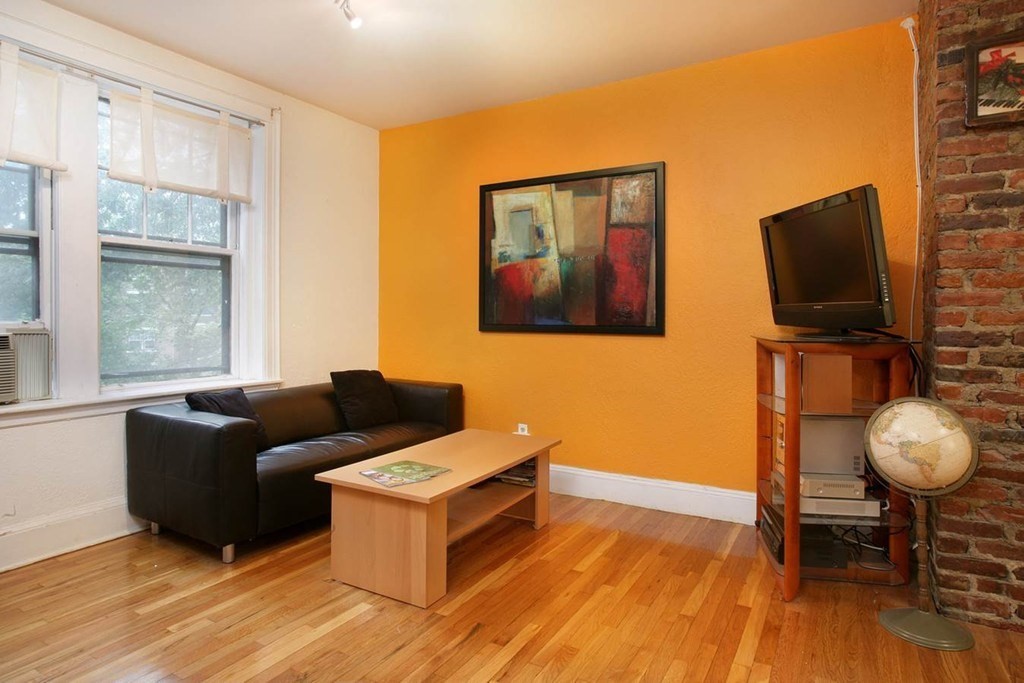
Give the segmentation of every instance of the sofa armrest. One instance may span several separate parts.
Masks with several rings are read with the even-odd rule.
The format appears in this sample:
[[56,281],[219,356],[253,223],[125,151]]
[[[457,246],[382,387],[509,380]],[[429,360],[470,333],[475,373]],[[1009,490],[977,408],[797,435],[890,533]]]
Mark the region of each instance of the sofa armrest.
[[257,533],[258,501],[256,470],[256,423],[251,420],[191,410],[182,403],[131,409],[126,415],[127,499],[130,512],[149,521],[221,547],[254,537]]
[[413,421],[428,422],[440,425],[449,433],[462,430],[464,426],[463,389],[462,384],[389,379],[388,383],[391,388],[398,410],[399,418],[404,421]]

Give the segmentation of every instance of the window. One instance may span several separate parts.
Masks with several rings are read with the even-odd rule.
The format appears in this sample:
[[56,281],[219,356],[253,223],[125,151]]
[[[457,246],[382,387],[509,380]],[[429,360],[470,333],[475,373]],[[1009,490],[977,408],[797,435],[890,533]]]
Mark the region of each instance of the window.
[[98,111],[98,230],[101,236],[100,337],[100,382],[104,385],[228,375],[232,372],[233,263],[238,255],[235,245],[238,204],[187,193],[167,190],[144,191],[143,186],[108,177],[110,154],[110,101],[101,98]]
[[[208,387],[273,385],[277,372],[277,117],[269,107],[203,85],[169,78],[164,72],[94,51],[95,71],[81,61],[63,63],[58,55],[20,46],[16,51],[2,38],[0,46],[5,67],[0,73],[0,128],[13,130],[9,152],[0,168],[0,328],[26,320],[37,321],[51,333],[52,401],[0,407],[0,424],[48,419],[48,414],[121,408],[126,401]],[[188,92],[155,91],[138,83],[155,84],[171,79]],[[224,102],[210,106],[211,94]]]
[[230,374],[231,342],[230,305],[231,277],[230,258],[222,256],[104,246],[101,252],[101,383],[106,384],[223,375]]
[[36,168],[22,164],[10,163],[0,168],[0,321],[11,322],[37,319],[40,315],[40,261],[39,234],[36,218]]

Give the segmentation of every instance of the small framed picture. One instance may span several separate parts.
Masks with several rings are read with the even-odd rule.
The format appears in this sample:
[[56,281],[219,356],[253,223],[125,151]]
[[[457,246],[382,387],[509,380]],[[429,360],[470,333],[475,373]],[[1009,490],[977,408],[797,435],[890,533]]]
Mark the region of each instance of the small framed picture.
[[1024,120],[1024,29],[968,44],[965,49],[966,61],[967,100],[966,125],[973,126],[1020,121]]

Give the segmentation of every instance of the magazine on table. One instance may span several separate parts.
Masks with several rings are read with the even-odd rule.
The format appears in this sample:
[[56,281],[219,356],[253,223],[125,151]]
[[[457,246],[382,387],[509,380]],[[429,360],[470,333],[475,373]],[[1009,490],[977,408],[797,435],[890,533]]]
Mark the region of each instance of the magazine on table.
[[514,466],[507,470],[496,475],[495,478],[501,482],[521,486],[532,487],[536,487],[536,472],[535,461],[531,459]]
[[386,487],[393,487],[420,482],[451,470],[447,468],[407,460],[378,466],[372,469],[360,471],[360,474]]

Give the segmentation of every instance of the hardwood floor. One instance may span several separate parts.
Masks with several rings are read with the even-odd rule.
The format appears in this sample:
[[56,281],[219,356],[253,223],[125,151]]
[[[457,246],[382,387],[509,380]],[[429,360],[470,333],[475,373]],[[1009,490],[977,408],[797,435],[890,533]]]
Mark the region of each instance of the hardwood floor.
[[978,643],[971,652],[943,653],[918,648],[889,635],[876,624],[879,608],[909,605],[909,589],[807,581],[798,600],[784,605],[750,527],[564,496],[552,496],[551,523],[540,531],[511,520],[500,519],[449,548],[449,593],[443,600],[424,610],[329,581],[329,532],[323,524],[239,546],[236,564],[221,565],[218,551],[168,532],[156,537],[142,533],[0,574],[0,681],[45,680],[246,680],[363,681],[426,680],[927,681],[1024,680],[1024,635],[969,625]]

